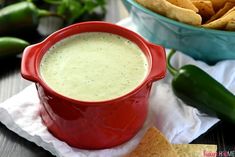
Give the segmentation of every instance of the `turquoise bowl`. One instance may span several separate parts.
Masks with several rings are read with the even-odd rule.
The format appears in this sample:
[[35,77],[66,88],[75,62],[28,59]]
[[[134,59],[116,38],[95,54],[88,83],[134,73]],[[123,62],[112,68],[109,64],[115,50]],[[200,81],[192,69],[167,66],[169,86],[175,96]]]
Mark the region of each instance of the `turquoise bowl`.
[[167,48],[172,48],[180,51],[192,57],[197,60],[201,60],[209,64],[214,64],[217,62],[222,60],[235,59],[235,32],[224,31],[220,30],[216,30],[193,26],[176,21],[158,14],[150,10],[143,7],[133,0],[123,0],[123,2],[130,14],[134,23],[137,28],[137,32],[150,41],[154,43],[159,44]]

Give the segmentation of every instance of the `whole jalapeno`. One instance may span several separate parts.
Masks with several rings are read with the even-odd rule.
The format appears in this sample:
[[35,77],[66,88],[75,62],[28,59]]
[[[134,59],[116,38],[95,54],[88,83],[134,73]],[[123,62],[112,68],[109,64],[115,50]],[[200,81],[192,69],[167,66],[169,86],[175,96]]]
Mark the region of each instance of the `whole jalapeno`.
[[172,84],[172,88],[176,96],[188,105],[192,106],[212,116],[216,116],[222,120],[228,121],[234,123],[235,123],[235,95],[229,91],[221,84],[209,75],[204,71],[198,67],[193,65],[186,65],[177,70],[170,64],[170,60],[172,56],[176,51],[172,49],[168,57],[167,62],[168,63],[167,67],[169,71],[173,76]]
[[18,38],[12,37],[0,37],[0,59],[8,57],[14,56],[20,53],[22,53],[25,47],[29,46],[29,43],[26,41]]
[[51,16],[57,16],[57,15],[49,11],[37,8],[32,2],[26,1],[22,1],[24,2],[20,2],[9,5],[5,7],[0,10],[0,35],[7,35],[13,33],[11,32],[16,33],[20,31],[26,30],[27,31],[30,29],[35,29],[37,26],[39,22],[40,17]]

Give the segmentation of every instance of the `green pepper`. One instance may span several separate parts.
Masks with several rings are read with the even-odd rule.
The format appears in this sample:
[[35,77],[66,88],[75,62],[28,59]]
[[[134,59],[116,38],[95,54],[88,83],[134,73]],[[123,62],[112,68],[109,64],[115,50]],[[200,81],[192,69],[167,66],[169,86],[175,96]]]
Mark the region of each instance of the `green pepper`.
[[23,1],[25,2],[20,2],[9,5],[5,7],[0,10],[0,35],[9,35],[7,34],[14,32],[12,33],[18,32],[24,30],[35,29],[37,26],[39,22],[40,17],[51,16],[56,16],[55,14],[51,12],[46,10],[38,9],[33,3],[28,1]]
[[23,52],[24,48],[30,45],[29,44],[27,41],[17,38],[13,37],[0,37],[0,59],[7,57],[15,56],[16,55]]
[[178,70],[173,67],[170,63],[170,59],[175,52],[176,51],[172,49],[168,57],[167,62],[168,63],[167,67],[169,71],[173,76],[172,84],[172,88],[176,96],[188,105],[192,106],[212,116],[216,116],[222,120],[228,121],[234,123],[235,123],[235,96],[229,91],[221,84],[201,69],[196,66],[192,65],[186,65],[182,67]]

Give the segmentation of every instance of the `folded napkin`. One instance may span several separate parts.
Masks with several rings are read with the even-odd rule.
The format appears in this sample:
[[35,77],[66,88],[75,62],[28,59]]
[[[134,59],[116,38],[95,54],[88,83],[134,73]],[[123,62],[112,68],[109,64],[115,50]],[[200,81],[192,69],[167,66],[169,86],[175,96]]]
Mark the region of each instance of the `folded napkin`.
[[[205,132],[218,121],[218,119],[199,112],[197,109],[186,105],[173,94],[170,83],[172,78],[168,72],[167,75],[163,80],[153,83],[149,103],[149,111],[147,119],[144,125],[138,133],[129,141],[119,146],[108,149],[96,150],[87,150],[74,148],[59,140],[52,135],[43,124],[39,114],[40,103],[37,94],[36,88],[33,84],[26,88],[21,92],[0,104],[0,121],[11,130],[26,139],[33,142],[47,150],[53,154],[60,157],[108,157],[112,156],[117,157],[122,156],[133,150],[140,140],[147,128],[154,126],[161,130],[171,143],[189,143],[200,135]],[[229,90],[235,94],[235,61],[222,61],[213,66],[209,66],[202,62],[193,60],[193,59],[179,52],[172,58],[172,63],[176,68],[186,64],[193,64],[198,66],[203,69],[221,83]],[[127,24],[128,20],[127,22],[121,24],[131,25],[131,23]]]

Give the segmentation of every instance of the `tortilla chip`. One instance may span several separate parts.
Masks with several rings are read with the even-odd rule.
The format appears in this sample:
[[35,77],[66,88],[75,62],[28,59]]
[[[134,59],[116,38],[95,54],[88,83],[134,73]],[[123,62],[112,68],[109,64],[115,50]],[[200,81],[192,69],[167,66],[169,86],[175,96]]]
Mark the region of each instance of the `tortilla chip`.
[[234,31],[235,31],[235,19],[231,19],[233,20],[230,20],[227,24],[225,28],[225,30]]
[[227,0],[210,0],[212,3],[215,11],[217,11],[222,8],[225,4],[225,3],[229,1]]
[[178,156],[183,157],[203,157],[208,156],[209,152],[211,154],[214,154],[216,156],[217,149],[217,145],[213,145],[197,144],[172,144],[173,147],[176,151],[178,155]]
[[194,5],[191,0],[166,0],[169,2],[172,4],[173,4],[179,7],[192,10],[196,12],[198,12],[199,11],[197,7],[195,6]]
[[224,5],[228,2],[230,2],[235,3],[235,0],[209,0],[212,1],[213,6],[215,11],[217,11],[224,7]]
[[234,11],[235,11],[235,6],[232,8],[223,15],[222,17],[227,15]]
[[167,140],[164,136],[160,131],[153,127],[151,128],[149,128],[142,139],[137,147],[129,154],[125,157],[178,157],[178,155],[176,153],[176,152],[172,146]]
[[234,6],[231,10],[230,8],[230,11],[220,18],[216,20],[206,24],[202,25],[203,27],[215,29],[224,29],[228,23],[230,21],[234,19],[235,19],[235,8]]
[[225,3],[224,7],[222,8],[214,15],[205,23],[207,23],[211,22],[221,17],[226,13],[232,8],[235,6],[235,3],[230,2],[226,2],[228,3]]
[[212,7],[212,2],[208,0],[209,1],[205,1],[202,0],[198,1],[193,1],[193,4],[199,9],[199,13],[202,17],[204,22],[205,21],[209,19],[209,18],[215,14],[215,12],[213,6]]
[[136,0],[138,3],[153,11],[162,15],[181,22],[193,25],[201,25],[202,19],[200,15],[189,9],[187,9],[176,6],[165,0]]

